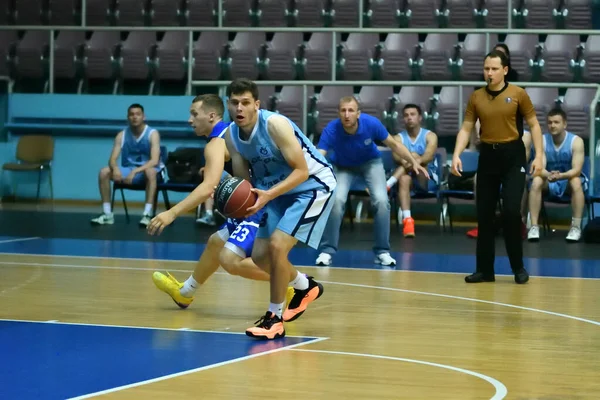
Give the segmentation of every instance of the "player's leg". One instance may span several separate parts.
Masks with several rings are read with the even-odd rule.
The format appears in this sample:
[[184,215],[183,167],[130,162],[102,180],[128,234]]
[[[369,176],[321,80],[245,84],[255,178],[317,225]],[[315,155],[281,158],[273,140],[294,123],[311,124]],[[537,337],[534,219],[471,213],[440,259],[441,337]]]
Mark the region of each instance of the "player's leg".
[[539,230],[539,216],[541,209],[542,194],[549,188],[547,179],[540,177],[542,176],[537,176],[532,179],[529,190],[528,201],[529,210],[531,222],[531,226],[528,232],[527,239],[530,241],[538,241],[540,237]]
[[259,227],[260,217],[252,216],[249,220],[245,220],[238,224],[230,235],[225,244],[224,248],[220,251],[219,260],[220,265],[231,275],[238,275],[248,279],[264,281],[269,281],[270,277],[268,272],[258,267],[253,261],[251,257],[253,247],[256,235]]
[[575,177],[568,180],[567,192],[570,193],[572,210],[572,220],[570,229],[568,234],[566,240],[575,242],[580,240],[581,236],[581,225],[585,204],[584,186],[581,177]]
[[219,266],[219,254],[224,245],[229,235],[229,233],[226,226],[219,231],[211,235],[203,252],[192,274],[186,281],[182,283],[178,281],[169,273],[154,272],[153,276],[153,280],[158,289],[168,294],[179,307],[186,308],[191,304],[194,299],[194,293],[201,284],[205,283],[207,279],[215,273]]
[[406,174],[405,168],[402,166],[398,166],[394,171],[390,177],[386,182],[386,186],[388,191],[399,181],[402,176]]
[[[154,211],[153,208],[154,199],[156,194],[157,186],[157,179],[158,173],[157,169],[153,168],[149,168],[143,171],[145,173],[136,175],[135,180],[140,179],[140,183],[141,182],[145,181],[146,185],[145,195],[146,193],[145,201],[145,205],[142,218],[139,223],[140,225],[145,226],[149,224]],[[138,179],[138,175],[142,175],[142,177]]]
[[98,177],[99,190],[101,197],[103,213],[97,217],[93,218],[90,222],[95,225],[114,224],[114,217],[111,206],[111,170],[109,167],[105,167],[100,170]]

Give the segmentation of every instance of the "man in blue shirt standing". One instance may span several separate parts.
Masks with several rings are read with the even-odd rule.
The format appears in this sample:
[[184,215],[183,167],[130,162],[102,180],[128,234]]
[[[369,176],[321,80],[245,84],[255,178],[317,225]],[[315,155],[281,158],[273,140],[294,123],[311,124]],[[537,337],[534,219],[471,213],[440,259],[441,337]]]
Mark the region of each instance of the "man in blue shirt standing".
[[375,263],[387,266],[396,265],[396,260],[390,256],[390,206],[386,184],[386,177],[381,155],[375,142],[381,141],[400,157],[410,163],[415,173],[429,176],[427,170],[417,162],[406,147],[391,137],[383,124],[375,117],[361,113],[359,103],[355,97],[349,96],[341,98],[339,105],[339,118],[329,123],[323,130],[317,147],[322,154],[332,153],[330,157],[337,179],[337,186],[334,205],[325,229],[320,246],[320,253],[316,261],[317,265],[327,266],[331,264],[333,255],[338,250],[339,232],[350,187],[355,177],[361,176],[366,182],[374,212],[375,244],[373,248],[375,255]]

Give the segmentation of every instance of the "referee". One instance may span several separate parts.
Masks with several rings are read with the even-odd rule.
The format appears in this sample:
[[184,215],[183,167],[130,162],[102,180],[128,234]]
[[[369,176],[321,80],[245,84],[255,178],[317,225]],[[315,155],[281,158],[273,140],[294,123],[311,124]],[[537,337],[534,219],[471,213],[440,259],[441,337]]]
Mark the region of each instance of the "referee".
[[488,83],[487,86],[474,91],[467,106],[463,124],[458,134],[452,161],[452,175],[461,176],[462,166],[460,156],[468,143],[470,134],[476,121],[480,120],[480,153],[476,185],[476,203],[479,232],[476,250],[476,272],[464,278],[467,283],[494,282],[495,240],[494,223],[495,211],[502,186],[503,214],[503,232],[506,249],[516,284],[523,284],[529,280],[529,276],[523,264],[520,205],[525,183],[526,165],[525,149],[521,138],[523,134],[523,118],[527,121],[530,128],[536,156],[532,162],[530,172],[533,177],[539,175],[543,165],[542,133],[531,101],[525,90],[505,81],[508,70],[508,60],[505,54],[494,49],[484,58],[484,73]]

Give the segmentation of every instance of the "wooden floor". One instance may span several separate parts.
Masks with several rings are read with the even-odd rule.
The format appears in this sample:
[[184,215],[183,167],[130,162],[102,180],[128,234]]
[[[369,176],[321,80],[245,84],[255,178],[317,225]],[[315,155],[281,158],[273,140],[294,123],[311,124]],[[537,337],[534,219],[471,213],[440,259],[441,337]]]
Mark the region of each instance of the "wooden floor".
[[[499,277],[495,284],[465,285],[462,275],[434,273],[353,270],[306,267],[301,269],[325,284],[325,294],[297,321],[286,325],[287,335],[324,337],[321,341],[107,394],[100,397],[110,399],[163,399],[167,398],[238,399],[286,398],[297,399],[599,399],[600,392],[600,280],[533,278],[528,285],[518,286],[508,276]],[[151,280],[151,271],[167,269],[180,279],[186,279],[194,263],[68,257],[3,255],[0,259],[0,319],[47,321],[237,332],[243,332],[264,312],[268,303],[268,285],[218,273],[199,290],[194,303],[186,310],[179,310],[167,296],[156,289]]]

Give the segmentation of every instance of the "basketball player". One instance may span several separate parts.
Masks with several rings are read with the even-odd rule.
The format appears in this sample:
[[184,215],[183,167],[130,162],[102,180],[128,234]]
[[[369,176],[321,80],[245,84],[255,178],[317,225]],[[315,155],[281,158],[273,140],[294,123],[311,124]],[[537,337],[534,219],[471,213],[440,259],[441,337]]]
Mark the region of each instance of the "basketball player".
[[[198,263],[193,273],[185,282],[181,283],[168,273],[154,272],[153,281],[158,288],[169,295],[179,307],[186,308],[192,303],[196,289],[215,273],[220,264],[228,273],[255,280],[268,281],[270,276],[254,264],[250,256],[259,222],[263,214],[259,212],[244,220],[228,220],[217,232],[211,235]],[[207,136],[209,141],[204,149],[205,161],[203,182],[183,200],[170,209],[154,217],[148,226],[149,235],[159,234],[182,213],[195,208],[209,198],[224,173],[224,163],[230,159],[223,136],[228,124],[222,121],[224,110],[223,102],[219,96],[211,94],[197,96],[192,102],[189,122],[198,136]]]
[[[229,113],[234,121],[225,134],[227,148],[231,156],[234,175],[251,180],[257,197],[255,204],[247,210],[250,216],[266,207],[266,220],[261,223],[253,249],[252,258],[258,266],[270,273],[270,306],[264,316],[257,321],[257,325],[246,330],[248,336],[263,339],[274,339],[285,335],[283,322],[292,321],[299,317],[309,304],[323,294],[322,285],[298,272],[288,260],[289,252],[299,240],[316,249],[319,243],[333,204],[332,198],[336,185],[336,180],[331,166],[325,158],[295,124],[287,118],[279,114],[259,109],[258,88],[253,81],[246,79],[235,79],[227,88]],[[291,280],[296,293],[283,314],[287,283]],[[252,180],[249,173],[251,167]]]
[[[145,123],[144,109],[142,105],[136,103],[129,106],[127,111],[128,127],[117,134],[109,161],[109,166],[102,168],[99,174],[99,187],[103,208],[103,213],[90,221],[92,225],[114,225],[114,216],[111,208],[110,197],[111,190],[110,185],[110,180],[131,184],[140,184],[146,181],[146,202],[142,217],[139,223],[143,228],[147,226],[153,213],[153,201],[156,192],[158,172],[163,168],[160,159],[160,135],[158,131],[152,128]],[[120,162],[117,161],[120,154]]]

